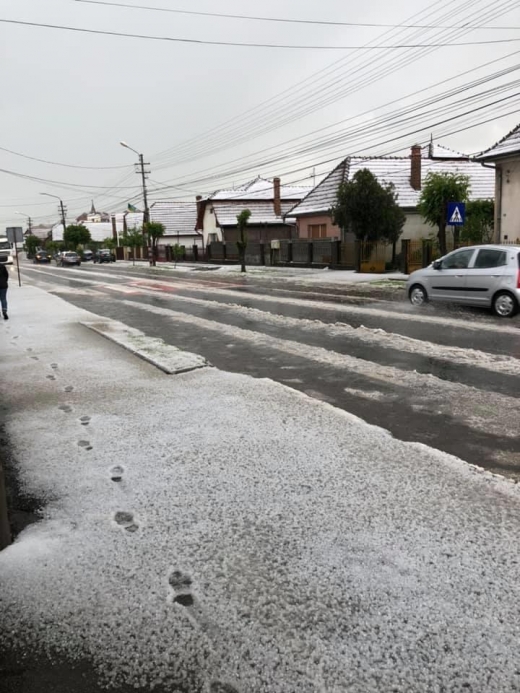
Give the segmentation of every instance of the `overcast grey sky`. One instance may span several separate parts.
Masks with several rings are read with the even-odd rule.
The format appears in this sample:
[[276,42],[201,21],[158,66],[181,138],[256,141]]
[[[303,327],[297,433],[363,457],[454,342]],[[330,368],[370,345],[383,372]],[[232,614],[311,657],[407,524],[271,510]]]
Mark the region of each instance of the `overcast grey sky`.
[[[0,147],[54,162],[101,168],[97,170],[66,168],[25,159],[0,150],[0,169],[43,179],[35,181],[0,172],[0,228],[23,221],[14,211],[30,214],[36,223],[56,221],[55,204],[38,193],[46,192],[63,197],[71,218],[88,208],[93,197],[99,210],[120,211],[130,199],[139,206],[139,180],[131,168],[136,156],[118,144],[122,139],[145,154],[151,166],[152,199],[189,199],[222,186],[242,183],[257,175],[282,175],[283,181],[310,182],[313,167],[319,177],[332,168],[334,161],[350,153],[373,155],[406,151],[415,141],[427,141],[430,131],[437,140],[460,151],[476,152],[488,147],[518,123],[518,71],[444,102],[440,100],[425,109],[421,121],[401,119],[392,126],[392,112],[520,62],[520,42],[428,49],[363,50],[297,50],[234,47],[151,41],[0,23],[1,94]],[[263,0],[117,0],[130,5],[323,21],[434,25],[442,28],[401,29],[293,24],[205,17],[81,3],[74,0],[0,0],[0,18],[99,30],[220,41],[332,46],[435,43],[520,39],[520,13],[520,2],[499,0],[491,5],[485,0],[412,0],[349,2],[342,0]],[[449,78],[503,57],[500,61],[451,82]],[[500,26],[504,29],[459,30],[467,22],[472,26]],[[485,119],[492,122],[455,134],[449,133]],[[440,82],[445,84],[405,100],[406,96]],[[508,96],[493,108],[469,111]],[[440,123],[461,112],[468,114],[453,122]],[[308,134],[341,121],[345,123],[312,135]],[[481,94],[503,84],[501,92]],[[344,140],[321,141],[342,135]],[[383,126],[377,119],[387,113]]]

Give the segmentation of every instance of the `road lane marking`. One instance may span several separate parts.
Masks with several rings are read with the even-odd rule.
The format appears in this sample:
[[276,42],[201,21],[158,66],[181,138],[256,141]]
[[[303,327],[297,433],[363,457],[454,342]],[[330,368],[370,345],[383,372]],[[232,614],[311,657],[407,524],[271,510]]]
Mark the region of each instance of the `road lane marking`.
[[432,374],[423,374],[385,365],[298,342],[278,338],[168,309],[134,301],[122,299],[121,302],[129,307],[158,315],[199,328],[217,333],[221,336],[276,350],[300,358],[364,376],[374,381],[401,388],[410,405],[418,407],[418,411],[431,410],[433,414],[440,412],[453,418],[476,430],[484,430],[490,434],[517,439],[520,416],[520,401],[512,397],[478,389],[464,384],[441,380]]

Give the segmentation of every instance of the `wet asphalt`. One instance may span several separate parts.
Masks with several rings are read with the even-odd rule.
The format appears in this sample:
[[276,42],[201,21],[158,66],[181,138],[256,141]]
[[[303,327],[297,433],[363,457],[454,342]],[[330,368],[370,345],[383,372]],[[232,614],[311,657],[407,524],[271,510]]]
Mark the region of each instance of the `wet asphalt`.
[[[118,320],[183,349],[203,355],[212,365],[227,371],[244,373],[256,378],[270,378],[322,400],[386,429],[401,440],[425,443],[497,473],[520,478],[520,440],[518,436],[500,436],[487,431],[485,426],[469,426],[457,416],[447,413],[433,403],[431,407],[424,406],[424,392],[415,393],[403,382],[390,382],[290,354],[271,346],[233,338],[216,330],[148,312],[147,305],[166,309],[266,336],[298,343],[304,348],[317,348],[362,359],[371,368],[390,365],[405,373],[431,374],[442,381],[464,385],[475,389],[475,397],[485,403],[487,395],[498,394],[516,398],[520,389],[520,378],[439,358],[366,343],[353,336],[335,336],[298,326],[269,323],[256,313],[244,315],[230,308],[233,303],[284,317],[316,321],[324,326],[340,322],[356,328],[361,325],[439,345],[476,349],[491,354],[520,357],[520,317],[507,322],[509,332],[491,330],[498,320],[485,311],[456,307],[427,306],[425,314],[455,321],[454,325],[429,323],[413,319],[412,309],[399,289],[363,291],[359,286],[317,286],[284,281],[276,278],[219,276],[212,272],[175,273],[114,265],[98,267],[84,264],[79,272],[71,272],[66,268],[24,266],[24,276],[32,282],[97,315]],[[207,305],[175,300],[175,295],[218,303]],[[469,329],[468,322],[482,324],[482,329]],[[305,305],[293,304],[293,299],[307,301]],[[130,300],[136,306],[124,304],[121,300]]]

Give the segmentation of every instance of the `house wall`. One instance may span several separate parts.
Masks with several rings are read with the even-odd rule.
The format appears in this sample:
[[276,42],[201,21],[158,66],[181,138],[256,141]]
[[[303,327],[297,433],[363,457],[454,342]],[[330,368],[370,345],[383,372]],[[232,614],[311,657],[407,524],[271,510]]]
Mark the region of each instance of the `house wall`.
[[210,239],[210,235],[216,234],[216,240],[220,242],[223,240],[223,236],[221,228],[217,224],[216,216],[212,210],[212,205],[207,203],[203,220],[203,227],[204,245],[207,246],[211,240],[215,240],[214,238]]
[[158,240],[158,245],[163,246],[175,246],[178,242],[180,246],[184,246],[189,249],[195,245],[201,250],[203,241],[202,236],[190,235],[178,235],[180,236],[175,235],[166,235],[162,237]]
[[[496,209],[496,216],[495,225],[497,240],[512,242],[520,241],[520,159],[511,159],[497,164],[496,188],[496,201],[500,200],[500,191],[501,193],[501,204],[497,202]],[[502,179],[500,182],[500,170],[502,174]],[[497,218],[500,213],[500,219]]]
[[[260,242],[267,243],[274,240],[283,240],[297,237],[296,227],[282,224],[278,225],[256,225],[252,224],[247,226],[247,235],[248,241],[255,242]],[[239,230],[235,227],[226,227],[224,230],[224,241],[228,243],[236,243],[239,239]]]
[[[341,239],[342,235],[339,227],[334,225],[330,215],[322,215],[303,216],[298,219],[298,228],[299,238],[305,239],[309,237],[309,226],[314,225],[326,225],[327,238]],[[401,237],[403,239],[417,240],[429,237],[432,233],[436,233],[435,229],[424,222],[422,218],[417,212],[411,211],[406,211],[406,220]]]
[[298,232],[298,237],[302,239],[310,238],[309,226],[314,225],[326,225],[326,238],[330,238],[340,240],[342,236],[341,233],[341,229],[333,223],[330,215],[323,214],[319,215],[312,215],[298,218],[297,224]]
[[436,227],[433,227],[426,223],[418,213],[413,211],[406,211],[406,219],[400,239],[403,240],[418,240],[438,235]]

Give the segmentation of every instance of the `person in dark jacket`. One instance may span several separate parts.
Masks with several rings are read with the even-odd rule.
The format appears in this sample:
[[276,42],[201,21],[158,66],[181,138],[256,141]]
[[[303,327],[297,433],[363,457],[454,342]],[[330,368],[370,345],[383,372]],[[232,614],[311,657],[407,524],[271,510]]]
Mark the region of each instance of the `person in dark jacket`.
[[9,275],[7,268],[4,264],[0,264],[0,300],[2,312],[4,320],[8,320],[8,314],[7,295]]

